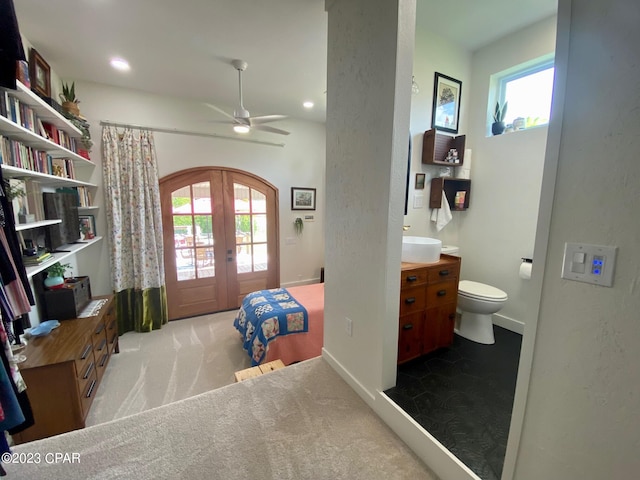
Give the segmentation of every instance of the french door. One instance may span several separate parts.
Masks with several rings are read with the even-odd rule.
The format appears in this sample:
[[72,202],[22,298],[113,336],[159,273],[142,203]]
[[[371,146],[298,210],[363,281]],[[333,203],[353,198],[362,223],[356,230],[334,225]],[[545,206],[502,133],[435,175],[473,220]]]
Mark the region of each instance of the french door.
[[214,167],[201,167],[177,172],[161,179],[160,186],[163,226],[164,256],[169,320],[237,308],[246,294],[256,290],[279,287],[278,228],[278,200],[277,189],[257,176],[238,170]]

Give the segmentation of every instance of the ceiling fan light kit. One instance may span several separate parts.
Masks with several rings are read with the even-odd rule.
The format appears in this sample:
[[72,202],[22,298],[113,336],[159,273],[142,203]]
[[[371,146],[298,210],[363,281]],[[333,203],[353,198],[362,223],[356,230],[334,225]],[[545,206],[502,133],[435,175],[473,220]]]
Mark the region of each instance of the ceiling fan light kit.
[[215,105],[206,103],[205,105],[220,113],[230,119],[235,133],[247,133],[252,129],[283,135],[289,135],[290,132],[263,124],[288,118],[283,115],[270,115],[251,117],[250,113],[243,105],[242,73],[248,66],[247,62],[240,60],[234,60],[230,63],[238,72],[239,98],[239,104],[234,110],[233,116]]

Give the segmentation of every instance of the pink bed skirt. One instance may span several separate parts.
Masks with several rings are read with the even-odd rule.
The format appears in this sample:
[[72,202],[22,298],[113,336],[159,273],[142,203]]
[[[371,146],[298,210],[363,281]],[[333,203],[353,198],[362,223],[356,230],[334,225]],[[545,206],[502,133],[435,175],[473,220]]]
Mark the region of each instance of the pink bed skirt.
[[277,337],[268,344],[268,349],[263,363],[279,359],[286,365],[320,356],[323,345],[324,296],[324,283],[313,284],[287,288],[291,295],[306,308],[309,316],[309,325],[308,332],[292,334]]

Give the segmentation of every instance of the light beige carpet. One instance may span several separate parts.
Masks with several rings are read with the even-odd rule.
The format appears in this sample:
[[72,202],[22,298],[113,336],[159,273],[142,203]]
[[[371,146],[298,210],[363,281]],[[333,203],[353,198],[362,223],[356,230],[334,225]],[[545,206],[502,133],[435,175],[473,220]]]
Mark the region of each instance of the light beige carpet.
[[146,333],[128,332],[119,337],[120,353],[112,356],[87,418],[87,427],[137,413],[224,386],[234,382],[234,372],[251,366],[249,356],[241,347],[239,334],[233,325],[236,310],[169,322],[162,329]]
[[[262,479],[321,480],[432,479],[436,478],[322,358],[318,357],[277,371],[114,421],[16,447],[13,451],[43,458],[39,464],[5,465],[10,479],[209,479],[232,480]],[[44,460],[50,452],[78,453],[79,463],[48,463]]]

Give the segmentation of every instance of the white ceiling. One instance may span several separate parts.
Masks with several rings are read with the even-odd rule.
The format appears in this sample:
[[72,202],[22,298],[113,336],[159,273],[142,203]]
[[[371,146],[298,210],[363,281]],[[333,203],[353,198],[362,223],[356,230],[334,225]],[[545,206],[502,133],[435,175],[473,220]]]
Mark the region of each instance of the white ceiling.
[[[243,76],[244,105],[253,115],[280,114],[324,122],[325,114],[327,19],[323,0],[87,0],[14,0],[21,32],[60,76],[66,79],[90,81],[212,103],[232,110],[238,99],[237,72],[229,63],[237,57],[249,63]],[[556,12],[557,0],[418,0],[417,28],[430,28],[471,50]],[[113,70],[108,63],[111,56],[122,56],[130,62],[132,69],[127,74]],[[317,107],[308,112],[301,106],[304,100],[313,100]],[[223,119],[216,111],[207,110],[213,119]]]

